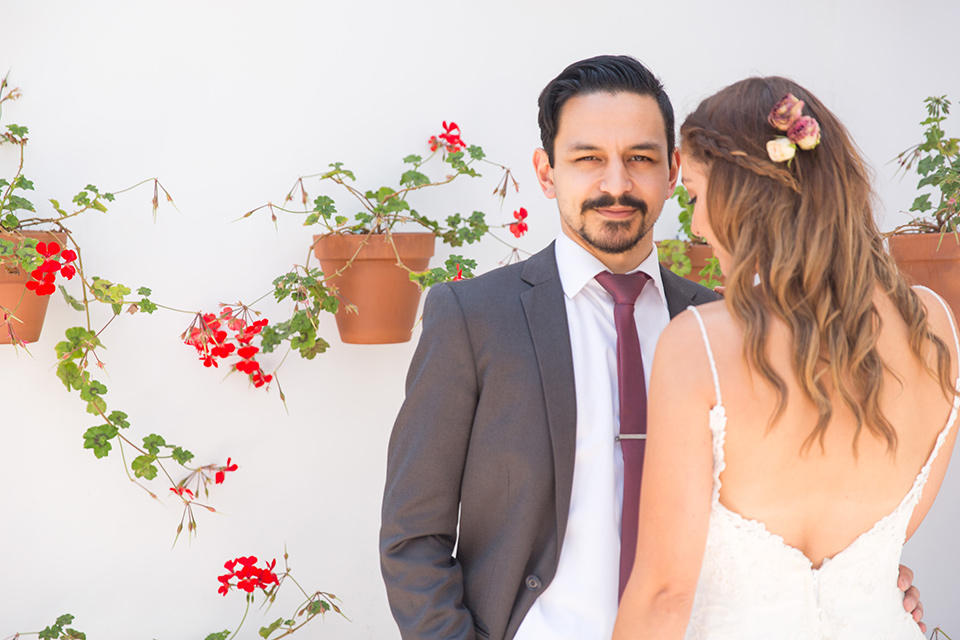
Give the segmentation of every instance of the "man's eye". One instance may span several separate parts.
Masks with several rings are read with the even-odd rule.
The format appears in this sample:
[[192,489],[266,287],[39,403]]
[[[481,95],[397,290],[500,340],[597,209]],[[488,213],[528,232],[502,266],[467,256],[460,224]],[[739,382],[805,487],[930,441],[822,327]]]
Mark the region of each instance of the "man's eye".
[[577,159],[578,162],[583,161],[594,161],[599,159],[595,156],[585,156]]
[[651,162],[653,162],[653,159],[647,156],[643,155],[635,155],[632,159],[636,161]]

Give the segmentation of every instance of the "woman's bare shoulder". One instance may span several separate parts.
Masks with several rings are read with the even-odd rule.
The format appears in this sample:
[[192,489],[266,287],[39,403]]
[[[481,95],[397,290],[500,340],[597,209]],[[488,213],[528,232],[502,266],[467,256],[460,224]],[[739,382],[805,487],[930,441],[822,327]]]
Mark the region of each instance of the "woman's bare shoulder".
[[[684,380],[683,388],[687,398],[694,398],[702,395],[705,401],[713,401],[714,387],[707,347],[698,321],[692,310],[688,309],[673,318],[659,338],[654,365],[654,379]],[[729,326],[732,321],[721,300],[696,307],[697,311],[703,319],[711,352],[716,355],[718,345],[723,345],[727,338]]]
[[926,311],[931,331],[949,345],[954,344],[954,335],[955,319],[952,311],[942,298],[926,287],[913,287],[913,291],[917,294]]

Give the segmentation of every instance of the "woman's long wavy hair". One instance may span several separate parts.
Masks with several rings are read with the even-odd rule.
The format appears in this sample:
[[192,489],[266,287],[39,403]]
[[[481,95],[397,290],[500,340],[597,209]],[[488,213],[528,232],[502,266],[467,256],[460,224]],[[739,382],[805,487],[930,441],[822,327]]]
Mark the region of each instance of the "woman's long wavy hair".
[[[776,388],[780,401],[770,421],[771,428],[787,407],[787,387],[766,358],[765,345],[771,318],[780,318],[792,332],[792,365],[802,390],[818,409],[819,420],[804,444],[804,450],[818,440],[821,446],[833,409],[828,389],[832,389],[856,417],[853,450],[864,427],[887,442],[889,452],[896,449],[898,435],[879,407],[886,368],[876,349],[882,322],[873,300],[877,286],[889,296],[908,326],[910,348],[950,399],[956,393],[950,378],[950,353],[943,341],[929,330],[926,311],[885,250],[870,206],[873,197],[868,172],[845,127],[811,92],[782,77],[748,78],[729,86],[703,101],[681,126],[681,149],[708,169],[706,200],[709,222],[719,244],[734,257],[725,292],[726,306],[744,329],[746,361]],[[767,157],[766,142],[782,134],[766,121],[770,110],[787,92],[806,102],[802,113],[818,120],[823,141],[811,151],[798,150],[791,163],[774,163]],[[928,344],[936,350],[936,367],[930,367],[924,354]]]

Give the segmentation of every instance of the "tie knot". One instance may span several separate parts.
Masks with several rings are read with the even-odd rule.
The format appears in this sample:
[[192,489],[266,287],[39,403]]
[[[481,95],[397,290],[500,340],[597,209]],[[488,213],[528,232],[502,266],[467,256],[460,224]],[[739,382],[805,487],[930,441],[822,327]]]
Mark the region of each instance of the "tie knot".
[[616,304],[627,304],[634,305],[643,288],[650,279],[649,275],[641,271],[625,274],[615,274],[605,271],[598,273],[595,277],[602,287],[612,295]]

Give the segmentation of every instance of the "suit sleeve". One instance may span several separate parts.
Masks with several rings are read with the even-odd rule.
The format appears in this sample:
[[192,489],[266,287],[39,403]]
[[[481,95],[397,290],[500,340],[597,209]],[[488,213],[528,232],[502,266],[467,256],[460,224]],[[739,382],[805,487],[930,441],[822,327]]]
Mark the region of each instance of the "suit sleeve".
[[432,288],[425,303],[422,334],[407,377],[406,397],[394,426],[389,445],[380,541],[381,568],[390,606],[404,639],[475,639],[473,616],[463,603],[463,573],[453,554],[456,542],[461,482],[479,394],[476,366],[463,311],[454,291],[443,283]]

